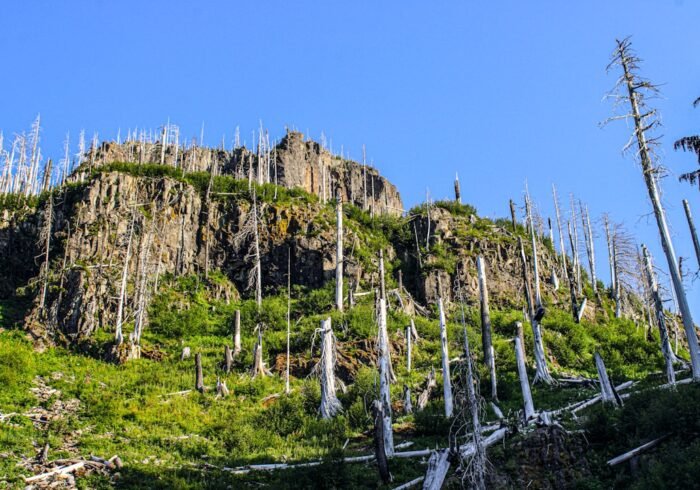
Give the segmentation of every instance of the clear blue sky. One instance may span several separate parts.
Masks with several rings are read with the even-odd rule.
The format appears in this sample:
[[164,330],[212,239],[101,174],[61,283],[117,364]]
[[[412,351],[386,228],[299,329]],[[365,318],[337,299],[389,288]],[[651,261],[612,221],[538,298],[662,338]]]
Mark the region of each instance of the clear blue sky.
[[[521,198],[525,180],[544,215],[551,213],[550,185],[555,182],[564,198],[572,192],[589,204],[593,218],[607,210],[650,247],[658,263],[665,267],[639,168],[620,153],[629,133],[623,121],[600,130],[597,124],[611,114],[610,104],[602,99],[616,78],[604,71],[616,37],[632,36],[646,76],[663,85],[663,99],[657,102],[664,122],[662,155],[671,175],[662,184],[678,253],[696,266],[680,202],[686,196],[700,219],[699,191],[677,181],[677,174],[697,167],[693,156],[672,151],[672,141],[683,135],[700,132],[700,109],[693,110],[691,102],[700,95],[700,38],[697,33],[700,3],[688,0],[544,1],[478,1],[436,2],[394,1],[315,2],[133,1],[14,1],[3,2],[0,29],[3,75],[0,79],[0,127],[7,134],[27,129],[37,113],[43,115],[43,153],[59,159],[65,131],[71,132],[74,146],[81,127],[108,139],[132,126],[157,128],[169,118],[189,136],[197,136],[204,121],[206,143],[217,144],[225,133],[230,143],[236,125],[246,140],[261,121],[278,137],[288,125],[318,137],[322,132],[357,158],[364,143],[379,170],[398,185],[407,207],[420,202],[428,187],[436,198],[451,196],[454,172],[461,174],[464,200],[474,204],[483,216],[506,216],[508,198]],[[601,229],[597,243],[600,276],[607,281],[607,263]],[[700,287],[688,279],[695,318],[700,321]]]

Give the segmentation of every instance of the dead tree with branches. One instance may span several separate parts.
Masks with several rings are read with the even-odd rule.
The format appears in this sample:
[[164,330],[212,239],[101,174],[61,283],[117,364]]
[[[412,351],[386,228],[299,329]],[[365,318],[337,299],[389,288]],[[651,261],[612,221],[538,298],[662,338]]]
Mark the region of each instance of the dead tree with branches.
[[638,75],[640,60],[633,51],[629,39],[618,40],[608,69],[619,68],[623,71],[616,85],[616,96],[618,101],[629,105],[629,112],[619,117],[625,119],[632,119],[634,126],[634,133],[625,148],[629,148],[636,142],[637,150],[635,154],[641,165],[643,175],[658,227],[662,245],[668,264],[669,271],[681,314],[687,339],[692,369],[692,376],[695,381],[700,381],[700,348],[697,335],[682,281],[664,209],[661,203],[659,188],[659,177],[662,171],[658,163],[658,159],[653,149],[659,143],[659,137],[652,134],[660,124],[655,110],[648,107],[646,100],[658,93],[658,87]]

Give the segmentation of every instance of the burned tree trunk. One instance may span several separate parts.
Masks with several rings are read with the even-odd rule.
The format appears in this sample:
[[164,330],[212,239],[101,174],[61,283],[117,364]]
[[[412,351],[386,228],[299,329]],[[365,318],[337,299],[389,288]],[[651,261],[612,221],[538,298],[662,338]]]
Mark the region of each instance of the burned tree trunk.
[[342,408],[340,402],[336,396],[335,373],[335,364],[336,360],[335,345],[335,338],[332,330],[331,319],[327,318],[326,320],[322,320],[320,331],[322,337],[321,346],[321,357],[318,368],[321,388],[321,401],[319,410],[322,418],[326,419],[331,418],[337,414]]
[[288,395],[290,392],[290,351],[291,329],[291,247],[288,250],[288,260],[287,283],[287,305],[286,320],[287,324],[286,347],[286,366],[285,387],[285,391]]
[[254,347],[253,354],[253,365],[251,369],[250,373],[253,378],[260,376],[265,377],[268,373],[268,372],[264,365],[262,349],[263,349],[262,334],[262,324],[259,324],[256,328],[258,332],[258,336],[257,341]]
[[388,455],[393,455],[393,441],[391,444],[391,453],[387,452],[386,439],[386,415],[384,412],[385,405],[376,399],[373,405],[374,431],[374,439],[375,455],[381,479],[385,484],[391,482],[392,478],[388,466]]
[[433,391],[437,386],[436,375],[435,370],[436,369],[432,368],[428,375],[426,379],[426,385],[424,390],[420,394],[417,400],[417,410],[422,411],[426,407],[431,395]]
[[456,174],[454,184],[455,197],[455,201],[459,204],[461,204],[461,193],[460,184],[458,176],[458,174]]
[[484,354],[484,364],[489,368],[491,380],[491,398],[497,401],[497,385],[495,365],[494,352],[492,341],[491,322],[490,318],[488,290],[486,280],[486,276],[483,256],[477,257],[477,269],[480,298],[482,333],[482,346]]
[[683,320],[691,360],[693,380],[700,381],[700,348],[697,335],[682,281],[664,210],[661,203],[658,182],[659,168],[654,165],[650,148],[659,138],[648,138],[648,133],[658,125],[654,111],[645,107],[645,92],[655,92],[655,88],[650,82],[641,80],[635,73],[639,65],[639,60],[632,52],[629,40],[618,40],[611,65],[619,65],[622,69],[623,75],[619,81],[619,85],[626,93],[625,97],[630,104],[631,112],[627,115],[633,119],[635,129],[634,133],[643,175],[658,227],[663,249],[667,259],[669,270]]
[[590,276],[593,293],[597,295],[597,283],[595,267],[595,257],[593,237],[592,229],[587,207],[585,207],[579,202],[581,213],[582,224],[586,246],[587,257],[589,264]]
[[229,346],[225,344],[224,355],[224,372],[228,375],[231,371],[232,366],[233,362],[233,358],[231,350]]
[[405,414],[409,414],[413,413],[412,403],[411,396],[411,391],[408,385],[404,385],[404,412]]
[[535,411],[525,364],[523,348],[520,338],[516,336],[514,339],[516,360],[523,398],[524,408],[525,423],[535,416]]
[[50,193],[46,204],[44,215],[44,225],[42,231],[42,236],[44,239],[45,244],[44,251],[44,261],[42,265],[42,289],[40,301],[40,310],[42,315],[45,316],[45,306],[49,280],[49,268],[50,248],[52,231],[53,215],[53,193]]
[[453,413],[453,402],[448,349],[447,332],[447,328],[443,304],[442,298],[438,298],[439,321],[440,327],[441,352],[443,376],[443,386],[445,417],[451,417]]
[[559,201],[556,193],[556,189],[554,185],[552,185],[553,197],[555,208],[556,219],[558,232],[561,265],[562,277],[568,280],[567,258],[562,228],[559,206]]

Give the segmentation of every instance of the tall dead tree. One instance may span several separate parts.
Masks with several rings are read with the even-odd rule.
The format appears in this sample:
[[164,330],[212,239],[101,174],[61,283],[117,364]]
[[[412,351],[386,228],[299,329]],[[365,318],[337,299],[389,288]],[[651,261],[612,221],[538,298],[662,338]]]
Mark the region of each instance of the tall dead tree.
[[321,346],[321,356],[318,367],[321,389],[321,401],[319,410],[322,418],[326,419],[334,417],[342,408],[339,400],[336,395],[335,368],[336,359],[335,344],[335,337],[332,330],[331,323],[331,319],[329,318],[321,321],[320,333],[322,337]]
[[598,352],[594,352],[594,359],[598,373],[601,392],[601,398],[603,403],[610,403],[616,406],[622,406],[622,401],[615,390],[610,380],[603,360],[601,356]]
[[459,204],[461,204],[461,192],[459,178],[457,173],[455,176],[454,186],[455,196],[455,201]]
[[336,200],[336,229],[337,233],[336,238],[336,271],[335,269],[336,284],[335,293],[336,309],[341,312],[343,311],[343,228],[343,211],[342,196],[339,188],[338,190]]
[[614,300],[615,299],[617,284],[617,277],[615,263],[614,259],[613,244],[608,214],[604,214],[603,218],[606,237],[607,248],[608,254],[608,259],[610,271],[611,290],[612,294]]
[[562,277],[568,280],[567,258],[564,238],[562,228],[560,211],[559,206],[559,202],[554,184],[552,186],[553,199],[554,201],[559,243],[559,247],[561,266],[561,271]]
[[579,240],[578,233],[577,216],[573,194],[570,195],[571,213],[571,221],[573,233],[572,250],[573,269],[576,276],[577,293],[580,297],[583,293],[583,287],[581,271],[581,265],[579,251]]
[[129,263],[131,256],[131,249],[135,225],[135,214],[132,209],[132,216],[127,246],[121,278],[120,285],[119,296],[116,320],[115,339],[116,346],[120,346],[123,342],[123,321],[124,309],[126,298],[126,288],[127,284]]
[[384,281],[384,272],[383,253],[380,249],[379,257],[380,279],[381,284],[378,305],[378,351],[380,386],[380,390],[379,394],[380,398],[383,436],[383,443],[385,452],[387,456],[393,456],[394,452],[390,387],[391,381],[389,344],[388,337],[387,322],[386,299]]
[[445,315],[442,298],[439,296],[438,301],[439,318],[440,330],[441,352],[443,375],[443,386],[445,417],[451,417],[453,413],[453,402],[450,369],[448,349],[447,332],[447,328]]
[[687,199],[683,199],[683,204],[691,236],[693,243],[697,261],[700,268],[700,241],[699,241],[694,222],[692,218],[690,207]]
[[534,304],[531,294],[528,266],[522,239],[519,238],[524,286],[524,291],[526,299],[527,312],[533,333],[534,341],[534,352],[536,367],[536,373],[533,383],[542,382],[546,384],[552,384],[554,381],[549,372],[546,362],[546,358],[540,325],[539,323],[545,312],[541,299],[539,287],[537,252],[535,237],[534,226],[531,226],[530,229],[533,252],[533,271],[535,278],[535,293]]
[[595,266],[594,238],[587,206],[585,208],[579,200],[579,204],[585,243],[586,247],[587,256],[589,264],[590,277],[593,293],[597,295],[597,282]]
[[41,268],[42,282],[42,288],[40,302],[40,310],[42,315],[45,315],[45,307],[49,281],[49,269],[50,249],[52,232],[53,218],[53,192],[50,192],[47,200],[44,212],[44,226],[42,227],[41,236],[44,242],[44,260]]
[[285,391],[288,395],[290,392],[290,350],[291,328],[291,247],[288,247],[288,260],[287,283],[287,307],[286,318],[287,324],[286,366],[285,387]]
[[203,378],[203,371],[202,367],[201,354],[197,353],[195,356],[195,389],[201,393],[204,393],[205,389]]
[[627,146],[631,146],[636,139],[637,155],[642,168],[643,175],[658,227],[663,249],[667,259],[668,267],[683,321],[688,344],[692,369],[692,376],[695,381],[700,381],[700,349],[697,335],[680,274],[678,264],[660,197],[658,180],[661,169],[655,162],[654,146],[660,139],[651,134],[659,124],[655,110],[647,108],[646,98],[657,93],[658,89],[648,81],[641,78],[637,73],[640,61],[638,57],[633,53],[629,39],[617,40],[611,63],[608,67],[619,66],[623,71],[616,85],[618,99],[629,104],[630,112],[620,117],[627,119],[631,118],[634,123],[634,134]]
[[234,331],[233,340],[234,346],[233,357],[238,356],[241,352],[241,321],[240,310],[236,310],[234,317]]
[[489,369],[491,381],[491,398],[497,401],[497,384],[494,351],[492,343],[492,333],[489,306],[489,300],[484,261],[483,256],[477,257],[477,269],[480,298],[481,321],[482,331],[482,346],[484,354],[484,363]]
[[263,325],[259,323],[256,327],[257,333],[257,340],[253,350],[253,364],[251,368],[250,373],[253,378],[259,376],[266,377],[269,373],[265,366],[263,359],[263,340],[262,342],[263,334]]
[[674,363],[678,361],[671,347],[663,304],[655,274],[653,268],[651,256],[647,248],[643,245],[641,246],[648,283],[650,287],[656,315],[656,321],[660,332],[661,348],[664,359],[668,383],[675,384],[675,378]]

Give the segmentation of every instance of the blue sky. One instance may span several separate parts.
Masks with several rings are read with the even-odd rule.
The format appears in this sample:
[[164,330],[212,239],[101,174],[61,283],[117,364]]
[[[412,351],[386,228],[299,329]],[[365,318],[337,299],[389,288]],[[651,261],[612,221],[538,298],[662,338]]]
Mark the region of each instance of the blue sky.
[[[464,200],[474,204],[483,216],[506,216],[508,198],[521,199],[525,181],[544,215],[552,214],[550,187],[554,182],[564,198],[571,192],[586,202],[594,219],[606,210],[652,249],[658,264],[665,266],[639,168],[620,152],[630,131],[622,121],[601,129],[597,124],[611,114],[611,103],[602,99],[616,79],[604,71],[616,37],[632,35],[635,48],[644,60],[643,75],[662,85],[663,97],[656,103],[664,122],[661,154],[670,174],[662,184],[678,254],[696,266],[680,200],[687,197],[700,218],[699,190],[677,182],[677,174],[697,167],[693,156],[672,151],[673,139],[700,131],[700,109],[692,109],[691,101],[700,96],[700,38],[697,34],[700,2],[664,0],[630,0],[571,2],[534,0],[434,2],[394,1],[315,2],[133,1],[13,1],[4,2],[0,19],[0,47],[3,76],[0,80],[0,128],[7,134],[27,129],[37,113],[42,114],[44,154],[60,158],[63,136],[70,130],[74,146],[81,127],[106,139],[135,126],[157,128],[169,118],[188,136],[197,136],[204,122],[206,143],[217,144],[225,133],[230,143],[237,124],[246,140],[261,121],[278,137],[288,125],[318,137],[322,133],[357,159],[363,144],[381,172],[398,185],[407,207],[423,200],[427,187],[436,198],[451,196],[454,172],[460,172]],[[600,277],[608,279],[602,229],[597,244]],[[693,309],[700,322],[700,287],[688,279]]]

